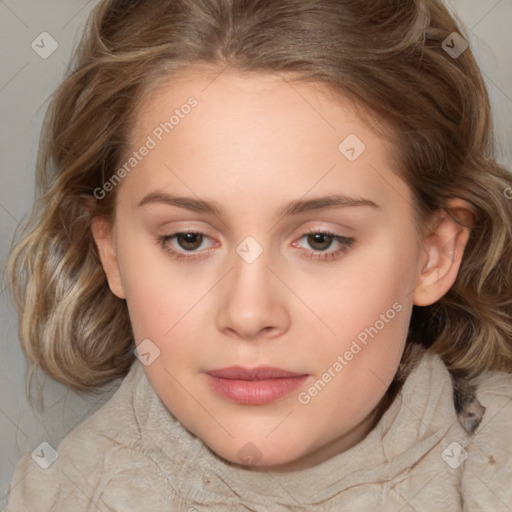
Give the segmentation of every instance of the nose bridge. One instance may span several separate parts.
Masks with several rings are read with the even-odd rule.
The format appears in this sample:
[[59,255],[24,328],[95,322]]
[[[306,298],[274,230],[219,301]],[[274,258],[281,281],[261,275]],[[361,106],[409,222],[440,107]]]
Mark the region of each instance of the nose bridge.
[[236,248],[233,258],[233,269],[229,276],[219,308],[217,321],[219,329],[237,333],[241,337],[253,338],[263,329],[276,328],[282,329],[283,325],[283,306],[280,302],[281,295],[276,288],[275,278],[268,267],[271,263],[269,258],[271,251],[267,249],[252,236],[248,236],[240,242]]
[[236,294],[243,302],[247,298],[254,300],[268,299],[271,286],[271,273],[267,267],[270,263],[269,258],[270,253],[269,249],[258,242],[254,236],[247,236],[238,245],[235,249],[236,255],[233,259],[234,267],[234,272],[232,278],[232,292]]

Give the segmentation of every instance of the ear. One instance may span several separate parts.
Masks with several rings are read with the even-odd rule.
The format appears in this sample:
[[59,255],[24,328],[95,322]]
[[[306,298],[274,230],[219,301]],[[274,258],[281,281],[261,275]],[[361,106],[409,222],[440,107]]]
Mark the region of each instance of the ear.
[[122,299],[126,298],[120,274],[115,246],[114,233],[111,223],[101,217],[97,216],[92,219],[91,228],[94,239],[97,246],[101,262],[108,281],[109,287],[113,294]]
[[434,303],[447,293],[455,282],[466,245],[476,218],[474,209],[468,202],[461,199],[453,199],[439,212],[432,230],[424,239],[424,246],[427,256],[422,262],[423,268],[418,277],[417,285],[413,293],[413,304],[420,306],[427,306]]

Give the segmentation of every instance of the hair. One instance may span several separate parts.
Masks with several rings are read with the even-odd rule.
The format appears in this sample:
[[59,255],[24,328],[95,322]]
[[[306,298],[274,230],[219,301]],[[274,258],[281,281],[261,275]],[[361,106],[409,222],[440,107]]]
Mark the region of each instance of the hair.
[[432,306],[414,306],[402,366],[420,349],[438,353],[450,370],[472,378],[488,370],[512,371],[512,202],[505,193],[512,184],[511,174],[496,162],[489,96],[470,48],[454,59],[443,48],[442,42],[454,32],[463,33],[454,17],[439,0],[160,0],[104,0],[95,6],[72,58],[70,71],[54,94],[45,118],[38,151],[35,204],[10,252],[7,269],[12,296],[19,314],[19,338],[30,365],[29,382],[37,367],[75,391],[86,391],[126,375],[134,360],[134,341],[126,303],[110,291],[91,231],[91,219],[97,215],[113,222],[117,188],[98,201],[92,192],[111,179],[130,146],[131,131],[136,124],[136,107],[182,70],[201,68],[220,72],[228,66],[238,72],[285,74],[299,80],[320,84],[345,96],[391,126],[400,164],[396,171],[412,189],[415,215],[422,226],[454,196],[468,201],[475,210],[475,220],[454,286]]

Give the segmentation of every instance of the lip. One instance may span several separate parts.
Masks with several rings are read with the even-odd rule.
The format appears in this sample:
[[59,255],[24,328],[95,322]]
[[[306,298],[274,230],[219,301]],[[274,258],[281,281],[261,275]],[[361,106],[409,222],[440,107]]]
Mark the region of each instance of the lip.
[[239,404],[254,405],[262,405],[270,403],[290,393],[302,385],[309,375],[293,372],[276,367],[266,366],[261,366],[253,368],[248,368],[240,366],[233,366],[224,368],[212,370],[205,372],[208,384],[218,394],[231,401]]

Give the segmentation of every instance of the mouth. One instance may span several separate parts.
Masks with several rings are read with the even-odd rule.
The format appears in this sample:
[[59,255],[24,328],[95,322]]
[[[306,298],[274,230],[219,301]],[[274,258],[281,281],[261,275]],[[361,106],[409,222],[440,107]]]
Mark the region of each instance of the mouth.
[[212,370],[205,372],[208,384],[218,394],[232,402],[249,405],[263,405],[273,402],[299,388],[307,379],[309,375],[292,372],[281,368],[266,366],[261,366],[253,368],[247,368],[239,366],[232,366],[225,368]]

